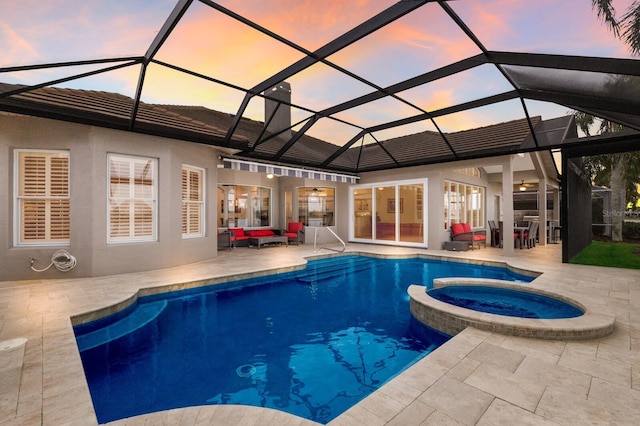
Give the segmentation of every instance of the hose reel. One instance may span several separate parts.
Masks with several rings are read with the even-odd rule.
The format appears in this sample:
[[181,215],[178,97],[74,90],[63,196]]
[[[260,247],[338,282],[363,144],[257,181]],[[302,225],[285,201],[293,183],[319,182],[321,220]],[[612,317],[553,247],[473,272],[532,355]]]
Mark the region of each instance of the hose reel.
[[31,269],[36,272],[43,272],[47,270],[52,266],[55,266],[59,271],[64,272],[68,272],[76,266],[77,262],[76,258],[67,251],[62,249],[56,251],[53,255],[51,259],[51,263],[46,267],[42,269],[38,269],[33,266],[38,259],[32,258],[30,264]]

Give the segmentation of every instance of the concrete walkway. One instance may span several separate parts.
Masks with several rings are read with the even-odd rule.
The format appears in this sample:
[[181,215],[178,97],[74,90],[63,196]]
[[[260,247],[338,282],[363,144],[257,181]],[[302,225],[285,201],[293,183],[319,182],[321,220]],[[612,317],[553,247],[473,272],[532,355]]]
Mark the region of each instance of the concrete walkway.
[[[330,425],[478,425],[511,424],[526,425],[640,424],[640,271],[561,264],[560,245],[539,246],[530,250],[517,250],[513,258],[503,258],[499,249],[489,248],[462,253],[368,245],[348,244],[348,251],[406,255],[417,253],[483,261],[503,261],[516,267],[543,272],[534,282],[548,290],[559,289],[602,313],[616,315],[614,334],[598,340],[564,342],[510,337],[468,328],[354,407],[332,421]],[[314,253],[311,246],[271,247],[265,250],[243,249],[220,253],[217,259],[177,268],[140,273],[84,279],[67,279],[0,283],[0,425],[93,425],[96,420],[69,318],[122,302],[134,296],[138,290],[169,286],[176,288],[201,285],[217,278],[243,273],[261,274],[265,271],[299,268],[306,257],[330,252]],[[274,410],[241,406],[203,406],[161,412],[115,422],[119,425],[208,425],[274,425],[315,423]]]

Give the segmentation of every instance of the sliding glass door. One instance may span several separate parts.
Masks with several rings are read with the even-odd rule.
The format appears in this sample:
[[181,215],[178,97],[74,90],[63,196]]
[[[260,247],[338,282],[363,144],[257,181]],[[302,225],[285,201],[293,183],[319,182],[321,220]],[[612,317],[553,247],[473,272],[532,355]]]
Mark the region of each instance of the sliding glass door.
[[354,241],[390,243],[401,245],[413,245],[426,246],[426,196],[427,179],[417,180],[393,182],[385,182],[368,185],[359,185],[351,187],[350,198],[351,220],[350,239]]

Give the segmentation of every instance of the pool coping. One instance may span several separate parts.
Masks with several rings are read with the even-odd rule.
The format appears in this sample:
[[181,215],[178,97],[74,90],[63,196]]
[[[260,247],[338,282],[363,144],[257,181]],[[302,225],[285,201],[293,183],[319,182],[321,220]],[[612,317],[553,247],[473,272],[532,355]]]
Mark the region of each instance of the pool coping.
[[456,285],[497,287],[527,292],[554,298],[578,307],[585,314],[574,318],[548,319],[535,319],[512,317],[475,311],[443,302],[430,296],[423,285],[412,284],[407,291],[410,297],[410,312],[416,319],[432,328],[453,336],[470,327],[506,335],[551,340],[587,340],[609,336],[614,331],[615,316],[598,312],[586,302],[578,300],[559,290],[550,291],[539,288],[531,283],[527,284],[495,279],[454,277],[434,279],[434,288]]

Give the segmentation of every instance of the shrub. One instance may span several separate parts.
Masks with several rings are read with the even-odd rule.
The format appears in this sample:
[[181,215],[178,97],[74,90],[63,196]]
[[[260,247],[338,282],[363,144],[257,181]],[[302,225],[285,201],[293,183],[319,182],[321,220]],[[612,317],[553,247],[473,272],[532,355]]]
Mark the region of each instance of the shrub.
[[622,231],[623,239],[627,240],[640,240],[640,222],[635,222],[625,221],[623,224],[623,229]]

